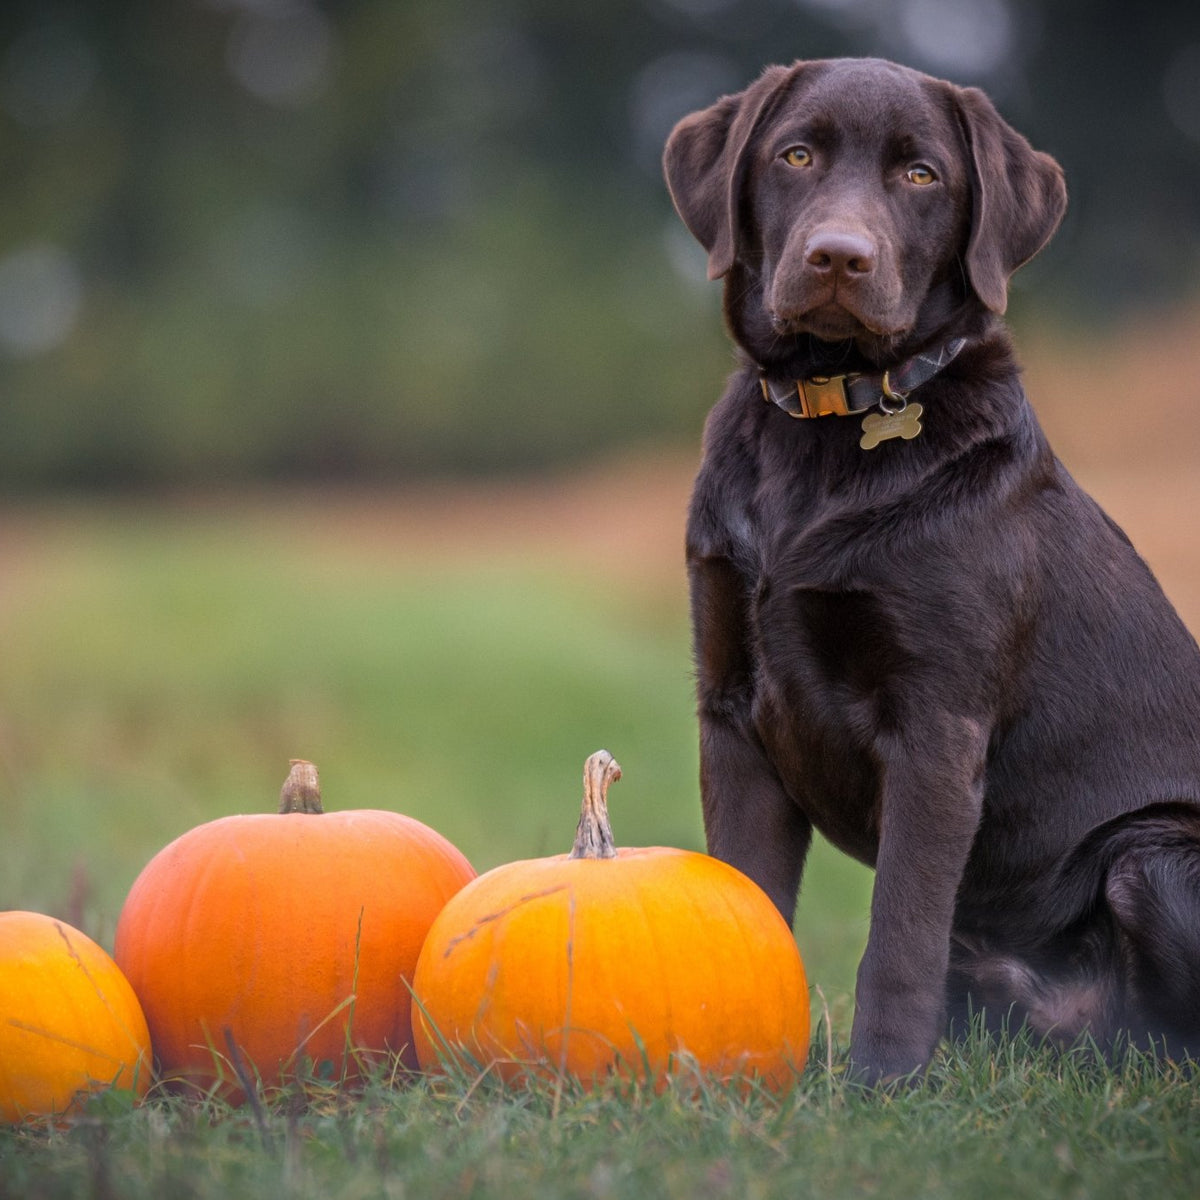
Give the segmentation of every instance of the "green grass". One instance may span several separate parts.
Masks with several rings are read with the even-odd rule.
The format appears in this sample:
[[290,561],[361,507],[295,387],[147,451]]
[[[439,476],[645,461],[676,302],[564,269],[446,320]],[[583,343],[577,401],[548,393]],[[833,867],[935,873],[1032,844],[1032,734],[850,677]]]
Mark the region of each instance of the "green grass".
[[611,1081],[591,1093],[547,1083],[530,1090],[502,1090],[485,1079],[421,1080],[401,1085],[382,1077],[353,1095],[317,1092],[286,1094],[254,1111],[160,1096],[135,1110],[122,1095],[95,1100],[88,1115],[65,1131],[0,1130],[0,1196],[161,1198],[245,1196],[328,1197],[624,1198],[709,1196],[734,1198],[887,1196],[889,1200],[950,1198],[1194,1196],[1200,1164],[1200,1099],[1192,1077],[1137,1056],[1109,1069],[1083,1053],[1056,1056],[1017,1038],[994,1045],[975,1042],[942,1053],[923,1086],[891,1095],[862,1094],[843,1082],[838,1049],[828,1072],[824,1043],[814,1045],[814,1062],[793,1093],[781,1099],[708,1087],[670,1089],[657,1095]]
[[[575,828],[583,758],[603,744],[626,768],[609,801],[619,842],[702,846],[682,573],[677,594],[633,588],[551,552],[421,561],[393,549],[374,552],[231,508],[183,510],[110,506],[27,514],[10,527],[0,595],[0,908],[31,907],[75,919],[107,946],[125,893],[144,862],[172,837],[217,814],[272,808],[290,756],[318,762],[328,808],[391,807],[422,818],[453,839],[478,867],[566,849]],[[814,990],[817,1042],[797,1091],[782,1100],[707,1090],[648,1095],[613,1084],[597,1091],[501,1091],[488,1079],[371,1083],[360,1093],[276,1097],[257,1112],[156,1094],[141,1108],[108,1094],[67,1130],[0,1129],[0,1197],[433,1197],[862,1196],[1193,1196],[1200,1169],[1200,1092],[1184,1073],[1135,1058],[1109,1070],[1078,1054],[1059,1059],[1020,1040],[944,1050],[924,1086],[892,1096],[862,1096],[841,1081],[855,965],[865,939],[869,875],[821,844],[810,866],[796,932]],[[824,1042],[827,1012],[835,1045]]]

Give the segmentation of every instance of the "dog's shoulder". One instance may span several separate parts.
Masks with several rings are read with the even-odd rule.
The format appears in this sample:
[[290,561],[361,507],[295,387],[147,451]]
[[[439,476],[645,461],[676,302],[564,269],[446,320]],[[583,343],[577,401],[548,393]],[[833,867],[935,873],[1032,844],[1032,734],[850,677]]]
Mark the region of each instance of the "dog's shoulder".
[[705,424],[702,457],[692,492],[687,525],[688,557],[735,556],[735,549],[749,541],[753,498],[761,478],[759,451],[763,414],[761,398],[756,405],[748,377],[740,372],[731,376],[723,395],[710,412]]

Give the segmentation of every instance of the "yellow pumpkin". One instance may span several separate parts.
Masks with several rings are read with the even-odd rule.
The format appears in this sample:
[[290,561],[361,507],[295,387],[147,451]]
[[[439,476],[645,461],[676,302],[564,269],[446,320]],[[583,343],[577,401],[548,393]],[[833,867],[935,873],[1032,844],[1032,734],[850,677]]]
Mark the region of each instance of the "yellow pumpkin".
[[571,854],[510,863],[481,875],[453,897],[433,922],[414,972],[414,1037],[419,1062],[425,1070],[462,1056],[509,1079],[558,1072],[590,1082],[614,1070],[661,1086],[672,1071],[689,1069],[724,1078],[756,1076],[774,1090],[789,1087],[807,1058],[810,1007],[804,970],[792,933],[764,891],[733,867],[707,855],[666,847],[616,849],[608,822],[605,793],[621,771],[609,753],[600,750],[585,765],[583,810]]
[[0,913],[0,1117],[12,1123],[31,1116],[65,1114],[89,1093],[109,1087],[130,1089],[143,1096],[151,1081],[151,1050],[146,1021],[132,988],[109,955],[89,937],[61,921],[39,913],[8,911]]

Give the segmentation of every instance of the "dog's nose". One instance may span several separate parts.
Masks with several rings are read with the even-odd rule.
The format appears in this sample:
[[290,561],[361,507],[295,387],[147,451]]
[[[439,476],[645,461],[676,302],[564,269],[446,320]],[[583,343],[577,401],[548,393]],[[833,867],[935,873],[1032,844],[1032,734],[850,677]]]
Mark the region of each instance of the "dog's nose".
[[866,275],[875,269],[877,253],[876,245],[870,238],[854,232],[835,229],[818,230],[812,235],[805,246],[805,262],[820,274],[848,276]]

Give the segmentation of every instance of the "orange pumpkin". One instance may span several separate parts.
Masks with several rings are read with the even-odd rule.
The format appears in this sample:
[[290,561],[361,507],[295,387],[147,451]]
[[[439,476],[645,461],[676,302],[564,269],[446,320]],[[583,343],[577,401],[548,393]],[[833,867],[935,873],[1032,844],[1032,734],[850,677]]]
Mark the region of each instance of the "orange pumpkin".
[[264,1085],[278,1084],[308,1061],[318,1078],[352,1078],[372,1052],[393,1051],[414,1066],[409,983],[425,933],[445,902],[475,874],[465,857],[446,839],[414,818],[376,809],[323,813],[316,767],[296,759],[281,794],[280,813],[230,816],[193,828],[158,853],[136,879],[119,918],[114,955],[142,1000],[163,1075],[210,1087],[216,1081],[232,1100],[242,1095],[234,1081],[256,1070]]
[[0,914],[0,1117],[13,1123],[29,1116],[67,1114],[83,1095],[112,1086],[145,1094],[150,1083],[151,1053],[147,1024],[133,990],[108,954],[90,938],[65,923],[37,912],[7,911]]
[[588,1082],[614,1070],[662,1085],[669,1073],[683,1067],[726,1078],[757,1075],[773,1090],[788,1087],[805,1061],[810,1031],[806,977],[791,931],[763,891],[735,868],[706,855],[669,848],[614,848],[606,810],[606,790],[621,770],[607,751],[600,751],[585,765],[583,809],[572,854],[511,863],[481,875],[453,898],[434,921],[417,965],[413,988],[419,1004],[413,1027],[419,1061],[426,1070],[464,1054],[475,1067],[494,1068],[507,1079],[558,1071]]

